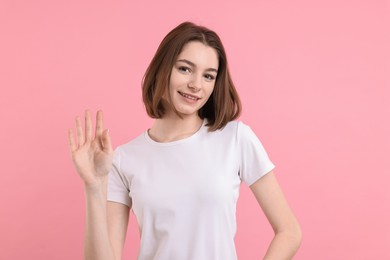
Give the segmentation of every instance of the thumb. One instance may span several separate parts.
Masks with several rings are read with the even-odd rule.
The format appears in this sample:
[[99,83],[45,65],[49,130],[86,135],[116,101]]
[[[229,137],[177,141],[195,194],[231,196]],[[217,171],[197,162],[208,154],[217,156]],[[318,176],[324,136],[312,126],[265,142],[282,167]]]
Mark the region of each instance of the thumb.
[[103,150],[106,152],[112,152],[112,148],[111,139],[109,133],[109,129],[107,129],[103,132],[102,137]]

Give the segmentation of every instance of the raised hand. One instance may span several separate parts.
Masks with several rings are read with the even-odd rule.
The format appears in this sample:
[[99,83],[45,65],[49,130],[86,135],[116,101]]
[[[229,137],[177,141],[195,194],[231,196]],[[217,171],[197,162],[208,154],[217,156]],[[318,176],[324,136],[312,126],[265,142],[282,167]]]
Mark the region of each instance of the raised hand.
[[80,117],[76,117],[76,121],[77,143],[75,140],[72,129],[68,129],[68,138],[72,159],[76,169],[82,179],[86,185],[92,185],[99,184],[108,174],[112,164],[113,151],[109,134],[107,129],[103,131],[103,112],[99,110],[96,116],[96,125],[95,136],[93,137],[92,123],[90,111],[86,109],[85,114],[85,133],[83,130]]

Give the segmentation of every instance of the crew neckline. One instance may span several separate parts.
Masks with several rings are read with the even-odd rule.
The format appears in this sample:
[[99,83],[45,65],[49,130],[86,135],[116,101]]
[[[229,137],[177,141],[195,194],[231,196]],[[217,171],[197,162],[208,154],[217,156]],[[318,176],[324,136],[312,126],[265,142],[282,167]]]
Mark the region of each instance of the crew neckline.
[[153,140],[150,136],[148,132],[151,129],[147,129],[145,132],[144,130],[144,136],[146,140],[150,143],[154,145],[161,146],[170,146],[185,143],[190,141],[196,138],[202,131],[202,130],[206,128],[207,120],[205,119],[204,118],[202,124],[200,127],[196,132],[189,136],[182,139],[177,140],[169,142],[160,142]]

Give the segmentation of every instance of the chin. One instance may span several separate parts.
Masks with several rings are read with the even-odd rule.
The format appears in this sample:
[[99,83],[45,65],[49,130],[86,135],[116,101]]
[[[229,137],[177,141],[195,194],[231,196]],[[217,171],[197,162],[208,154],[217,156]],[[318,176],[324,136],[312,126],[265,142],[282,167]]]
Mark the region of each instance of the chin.
[[190,111],[182,111],[178,110],[178,112],[181,116],[185,117],[196,116],[198,115],[198,111],[188,112]]
[[176,111],[181,115],[185,117],[196,115],[197,117],[199,109],[177,109],[176,107]]

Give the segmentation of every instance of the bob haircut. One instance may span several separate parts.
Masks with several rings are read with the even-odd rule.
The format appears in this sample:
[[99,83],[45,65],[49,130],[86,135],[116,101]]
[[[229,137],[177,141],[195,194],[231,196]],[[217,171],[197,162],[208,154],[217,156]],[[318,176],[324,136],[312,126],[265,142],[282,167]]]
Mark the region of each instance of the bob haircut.
[[[167,34],[160,44],[153,58],[144,75],[142,82],[142,90],[143,100],[148,115],[152,118],[163,118],[166,109],[163,97],[168,90],[171,73],[173,67],[177,60],[177,58],[186,43],[193,41],[197,41],[215,49],[218,54],[219,66],[214,88],[212,93],[205,105],[197,112],[200,118],[208,120],[209,131],[214,131],[223,128],[229,122],[235,119],[240,115],[241,109],[241,103],[237,92],[233,83],[229,72],[226,54],[219,36],[213,31],[205,27],[196,25],[190,22],[183,22]],[[177,111],[171,104],[169,95],[167,95],[169,104],[175,113],[181,117]]]

